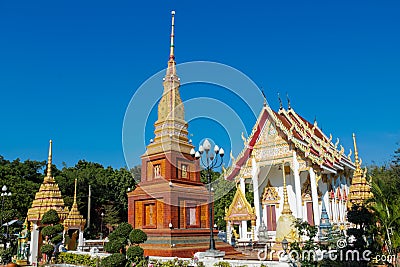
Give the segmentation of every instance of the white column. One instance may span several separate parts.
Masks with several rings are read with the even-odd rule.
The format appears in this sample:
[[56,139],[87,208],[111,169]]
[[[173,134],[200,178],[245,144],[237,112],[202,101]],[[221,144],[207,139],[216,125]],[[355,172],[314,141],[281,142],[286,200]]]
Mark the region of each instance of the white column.
[[29,261],[33,266],[37,266],[38,249],[39,241],[39,233],[38,228],[36,223],[33,223],[33,225],[31,235],[30,248],[30,252]]
[[265,227],[267,227],[267,212],[266,205],[263,205],[263,219]]
[[[247,238],[247,221],[242,221],[241,224],[242,232],[241,239],[246,238]],[[243,177],[241,177],[240,180],[240,188],[244,195],[245,195],[245,181]]]
[[226,223],[226,233],[227,243],[231,245],[232,245],[232,234],[231,223],[232,222],[228,221]]
[[295,185],[296,203],[296,210],[297,218],[303,218],[302,210],[301,191],[299,167],[299,163],[297,159],[296,151],[293,151],[293,163],[294,181]]
[[[255,232],[257,232],[260,226],[261,219],[260,204],[259,187],[258,180],[259,168],[257,165],[255,158],[253,156],[252,161],[252,180],[253,184],[254,200],[254,204],[256,215],[256,223]],[[257,236],[255,239],[258,240]]]
[[84,246],[84,238],[82,229],[79,229],[79,235],[78,244],[78,248]]
[[318,226],[320,221],[319,207],[318,198],[317,188],[315,172],[311,166],[309,170],[310,176],[310,182],[311,186],[312,196],[314,219],[314,225]]

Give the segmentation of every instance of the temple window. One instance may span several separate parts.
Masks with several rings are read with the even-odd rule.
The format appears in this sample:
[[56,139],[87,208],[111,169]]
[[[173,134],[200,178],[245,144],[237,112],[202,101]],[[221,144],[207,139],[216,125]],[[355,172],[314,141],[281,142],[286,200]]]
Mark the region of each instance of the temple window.
[[153,170],[154,170],[153,174],[154,178],[160,178],[161,176],[161,165],[159,164],[155,164]]
[[185,200],[185,221],[186,227],[190,228],[191,227],[199,227],[200,224],[198,215],[199,209],[194,202],[186,202]]
[[188,178],[188,165],[184,164],[182,164],[181,167],[181,177],[184,178]]

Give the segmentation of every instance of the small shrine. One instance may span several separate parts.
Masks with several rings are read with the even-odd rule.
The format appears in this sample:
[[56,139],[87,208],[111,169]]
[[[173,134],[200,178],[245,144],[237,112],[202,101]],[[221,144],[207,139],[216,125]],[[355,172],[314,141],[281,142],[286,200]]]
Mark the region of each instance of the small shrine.
[[244,222],[251,221],[251,239],[254,240],[254,233],[256,222],[256,217],[254,209],[247,200],[241,188],[237,186],[236,192],[232,202],[228,209],[226,210],[226,214],[225,219],[227,227],[226,234],[227,232],[227,242],[232,245],[232,234],[234,225],[239,225],[239,236],[240,236],[239,240],[247,240],[245,234],[248,230],[243,227],[247,228],[247,224],[241,223]]
[[59,217],[62,223],[68,215],[69,211],[68,207],[65,207],[63,199],[57,183],[55,181],[51,171],[52,167],[52,142],[50,139],[49,146],[49,150],[47,166],[47,173],[41,186],[39,190],[36,194],[31,207],[28,211],[27,215],[27,219],[30,224],[31,239],[30,242],[30,250],[29,263],[38,265],[38,258],[40,258],[39,251],[40,253],[40,247],[42,242],[42,238],[40,233],[41,221],[43,215],[48,211],[52,209],[57,211]]
[[81,215],[78,209],[77,200],[77,179],[75,179],[74,196],[74,201],[71,209],[67,217],[64,221],[63,226],[64,224],[64,243],[66,234],[68,234],[69,230],[77,230],[72,234],[72,238],[69,241],[67,245],[67,249],[70,250],[76,250],[76,237],[78,234],[78,247],[82,247],[84,242],[83,233],[84,228],[86,223],[86,219],[83,218],[83,215]]

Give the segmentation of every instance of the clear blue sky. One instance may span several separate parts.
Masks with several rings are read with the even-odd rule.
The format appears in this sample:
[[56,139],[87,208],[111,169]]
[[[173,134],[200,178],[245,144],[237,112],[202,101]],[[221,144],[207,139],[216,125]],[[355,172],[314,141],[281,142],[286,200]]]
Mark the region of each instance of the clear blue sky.
[[[9,159],[13,158],[44,160],[47,154],[48,140],[54,139],[54,161],[60,168],[63,161],[70,166],[83,159],[117,167],[125,166],[121,139],[122,125],[125,111],[136,89],[150,76],[166,67],[169,50],[170,10],[176,10],[176,59],[178,63],[196,60],[216,61],[232,66],[245,73],[258,85],[264,88],[270,105],[276,110],[279,106],[276,95],[279,90],[283,96],[288,91],[293,106],[302,116],[312,121],[316,115],[319,124],[326,133],[340,138],[347,151],[351,146],[351,133],[356,132],[363,161],[382,163],[389,160],[400,139],[398,112],[400,91],[400,1],[343,1],[297,1],[133,1],[0,1],[0,110],[1,118],[0,141],[0,154]],[[198,137],[207,135],[207,130],[199,125],[194,131]],[[144,146],[136,148],[144,153]],[[153,89],[163,92],[161,86]]]

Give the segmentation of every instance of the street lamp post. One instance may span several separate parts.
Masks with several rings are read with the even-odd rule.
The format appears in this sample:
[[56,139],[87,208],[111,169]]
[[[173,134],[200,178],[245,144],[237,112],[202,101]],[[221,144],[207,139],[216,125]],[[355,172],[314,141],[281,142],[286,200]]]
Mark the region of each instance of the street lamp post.
[[[5,197],[8,197],[12,195],[12,193],[11,192],[7,192],[7,186],[5,185],[4,184],[1,190],[2,192],[1,191],[2,202],[1,211],[0,226],[2,230],[3,224],[4,207]],[[8,232],[7,234],[7,241],[8,239]],[[8,223],[7,225],[7,230],[8,228]]]
[[103,239],[103,223],[104,215],[105,215],[103,211],[101,214],[101,228],[100,239]]
[[200,160],[201,164],[205,168],[206,172],[206,176],[208,184],[209,198],[209,218],[210,238],[209,251],[216,251],[215,244],[213,229],[214,224],[213,221],[213,215],[212,194],[213,188],[211,187],[211,183],[212,169],[217,168],[221,166],[223,162],[224,150],[215,145],[214,150],[214,154],[211,150],[211,142],[206,138],[202,145],[199,146],[199,150],[195,151],[193,147],[190,152],[191,156],[197,160],[201,159]]

